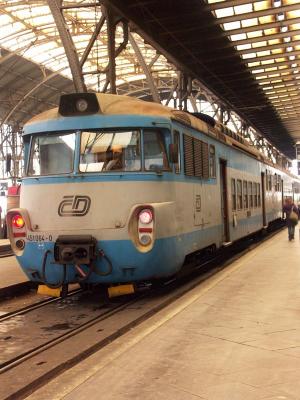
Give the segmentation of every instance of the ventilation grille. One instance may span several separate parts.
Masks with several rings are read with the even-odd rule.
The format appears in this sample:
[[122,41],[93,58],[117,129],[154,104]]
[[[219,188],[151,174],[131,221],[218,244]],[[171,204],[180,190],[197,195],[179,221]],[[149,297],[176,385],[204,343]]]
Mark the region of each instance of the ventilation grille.
[[183,135],[184,139],[184,166],[185,174],[188,176],[194,176],[194,171],[193,152],[193,138],[189,136],[185,135]]
[[202,164],[202,148],[201,141],[196,139],[194,139],[194,164],[195,176],[201,178],[202,176],[203,171]]

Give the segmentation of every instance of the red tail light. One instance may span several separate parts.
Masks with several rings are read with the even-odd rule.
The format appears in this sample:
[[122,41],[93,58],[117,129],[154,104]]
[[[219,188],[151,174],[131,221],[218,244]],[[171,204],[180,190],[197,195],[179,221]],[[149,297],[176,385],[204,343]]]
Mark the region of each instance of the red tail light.
[[25,223],[24,219],[23,218],[20,214],[15,214],[12,218],[12,223],[13,227],[18,228],[16,229],[20,229],[24,227]]

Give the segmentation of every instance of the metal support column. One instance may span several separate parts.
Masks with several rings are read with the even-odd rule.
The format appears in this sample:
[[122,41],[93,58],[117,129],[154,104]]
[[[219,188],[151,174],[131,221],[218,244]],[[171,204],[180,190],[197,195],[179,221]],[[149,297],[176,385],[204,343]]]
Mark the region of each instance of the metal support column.
[[109,7],[102,8],[105,9],[107,23],[108,43],[109,69],[108,67],[107,81],[109,81],[110,87],[110,93],[116,94],[116,64],[115,59],[116,57],[115,40],[116,20],[114,15],[112,11]]
[[68,59],[73,78],[74,85],[77,92],[85,92],[87,91],[83,76],[82,71],[77,53],[76,48],[73,42],[72,38],[61,10],[61,2],[58,0],[47,0],[50,9],[57,27],[63,45]]
[[133,48],[138,61],[142,68],[144,72],[152,95],[153,101],[160,103],[160,98],[159,94],[152,77],[150,68],[146,63],[144,58],[132,34],[133,33],[129,33],[129,41]]

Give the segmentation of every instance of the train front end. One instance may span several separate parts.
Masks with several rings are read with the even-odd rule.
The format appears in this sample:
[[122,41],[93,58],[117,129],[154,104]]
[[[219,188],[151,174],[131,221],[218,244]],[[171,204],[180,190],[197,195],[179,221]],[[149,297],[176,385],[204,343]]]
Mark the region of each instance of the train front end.
[[[30,280],[43,283],[54,288],[70,283],[115,284],[150,280],[174,274],[183,262],[183,255],[177,254],[174,239],[176,231],[174,191],[172,183],[172,169],[169,152],[171,141],[170,129],[166,118],[143,117],[137,113],[133,116],[127,110],[125,104],[128,100],[111,95],[109,101],[102,106],[113,109],[112,103],[121,102],[115,114],[104,113],[95,94],[63,95],[59,110],[52,110],[37,117],[25,127],[24,141],[25,145],[26,173],[22,183],[20,208],[10,210],[7,216],[8,233],[12,247],[22,268]],[[172,262],[168,255],[172,252],[174,257]]]

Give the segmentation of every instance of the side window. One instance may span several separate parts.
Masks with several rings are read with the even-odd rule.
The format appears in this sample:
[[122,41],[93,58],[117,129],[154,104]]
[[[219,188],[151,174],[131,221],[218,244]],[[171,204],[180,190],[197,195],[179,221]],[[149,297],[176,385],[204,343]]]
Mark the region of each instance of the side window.
[[144,162],[146,170],[155,170],[159,169],[166,170],[170,170],[166,149],[166,146],[164,134],[158,130],[145,129],[143,134],[144,138]]
[[255,181],[253,184],[253,206],[256,207],[257,207],[257,184]]
[[209,148],[209,174],[211,178],[216,178],[216,160],[215,151],[215,147],[214,145],[210,145]]
[[209,177],[209,159],[208,148],[208,144],[204,142],[201,142],[202,150],[202,159],[203,177],[204,179],[208,179]]
[[180,146],[180,136],[179,132],[175,130],[174,133],[174,148],[178,155],[177,162],[173,165],[175,165],[175,173],[178,174],[180,173],[181,169],[181,163]]
[[236,183],[237,195],[237,207],[240,211],[243,207],[243,203],[242,190],[242,181],[238,179]]
[[273,190],[272,189],[272,174],[271,176],[269,172],[266,176],[266,189],[269,191]]
[[235,179],[231,179],[231,186],[232,202],[232,210],[236,210],[236,184]]
[[277,191],[280,192],[281,190],[281,175],[277,175]]
[[272,175],[268,174],[268,190],[271,191],[272,191]]
[[252,188],[252,182],[248,182],[248,188],[249,204],[249,208],[252,208],[253,206]]
[[247,209],[248,209],[249,205],[248,204],[248,190],[247,181],[243,181],[243,188],[244,204],[244,208]]

